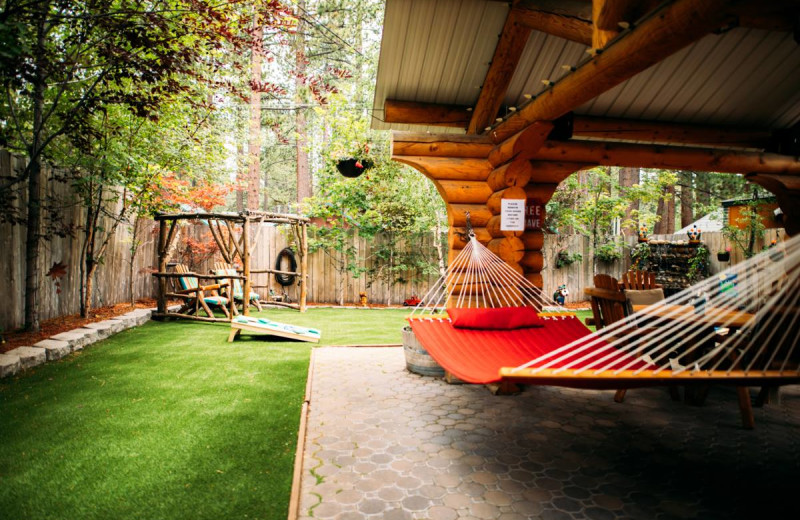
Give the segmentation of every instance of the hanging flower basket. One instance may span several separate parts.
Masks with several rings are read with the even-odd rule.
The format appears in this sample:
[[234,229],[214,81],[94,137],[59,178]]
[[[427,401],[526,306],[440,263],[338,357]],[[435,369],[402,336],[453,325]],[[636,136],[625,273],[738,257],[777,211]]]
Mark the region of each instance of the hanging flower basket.
[[351,178],[357,178],[365,171],[373,166],[372,161],[365,159],[360,160],[358,159],[342,159],[337,164],[337,169],[344,177]]
[[719,262],[728,262],[730,259],[730,252],[718,252],[717,254],[717,258]]

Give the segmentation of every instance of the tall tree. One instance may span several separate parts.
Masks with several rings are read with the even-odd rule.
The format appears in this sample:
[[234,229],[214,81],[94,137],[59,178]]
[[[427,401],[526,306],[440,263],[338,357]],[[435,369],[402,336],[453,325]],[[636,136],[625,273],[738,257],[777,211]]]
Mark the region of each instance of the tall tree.
[[295,128],[296,140],[295,144],[296,156],[296,168],[297,202],[301,203],[312,194],[311,176],[309,167],[308,146],[308,137],[306,127],[306,102],[305,89],[303,85],[303,79],[306,75],[306,67],[307,63],[305,43],[306,38],[305,31],[306,24],[304,23],[302,15],[305,11],[306,1],[298,0],[297,9],[299,13],[297,29],[295,35],[295,94],[294,98],[295,106]]
[[[638,199],[631,199],[623,217],[623,221],[631,221],[634,225],[626,226],[622,226],[622,233],[625,235],[635,235],[639,227],[638,216],[637,218],[640,203]],[[626,167],[619,169],[619,187],[624,192],[628,189],[639,184],[640,168]]]
[[693,180],[694,174],[690,171],[679,171],[681,219],[681,228],[684,228],[690,225],[695,220],[694,215],[694,185]]
[[262,85],[262,63],[264,32],[262,21],[257,4],[254,4],[254,10],[251,49],[249,115],[247,164],[248,168],[246,198],[244,205],[247,209],[255,210],[259,208],[261,175],[260,163],[261,145],[261,107]]

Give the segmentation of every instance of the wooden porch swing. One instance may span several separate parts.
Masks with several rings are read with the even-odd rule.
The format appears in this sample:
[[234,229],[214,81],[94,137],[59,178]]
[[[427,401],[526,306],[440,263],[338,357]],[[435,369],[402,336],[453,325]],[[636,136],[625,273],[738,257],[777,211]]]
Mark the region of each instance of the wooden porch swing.
[[[234,281],[241,283],[241,294],[249,296],[254,288],[251,275],[259,274],[295,276],[299,278],[299,293],[298,303],[274,302],[269,303],[295,309],[305,313],[306,307],[308,266],[307,227],[309,220],[304,216],[246,210],[241,213],[192,213],[156,214],[155,219],[159,224],[158,259],[158,271],[152,274],[158,279],[157,310],[152,316],[157,319],[180,318],[210,322],[229,322],[239,313],[233,291]],[[170,253],[179,228],[178,223],[183,221],[200,221],[206,223],[225,263],[231,265],[240,262],[242,267],[237,274],[210,274],[194,273],[183,269],[181,273],[168,271]],[[289,225],[298,248],[299,271],[286,271],[268,268],[252,269],[251,256],[259,240],[263,223]],[[184,305],[180,311],[169,311],[168,300],[175,297],[186,298],[186,294],[172,291],[170,281],[192,277],[201,280],[212,280],[214,289],[227,288],[228,297],[223,299],[226,306],[226,318],[216,318],[207,310],[208,318],[189,312],[190,305]],[[241,314],[249,315],[249,299],[245,296],[242,303]]]

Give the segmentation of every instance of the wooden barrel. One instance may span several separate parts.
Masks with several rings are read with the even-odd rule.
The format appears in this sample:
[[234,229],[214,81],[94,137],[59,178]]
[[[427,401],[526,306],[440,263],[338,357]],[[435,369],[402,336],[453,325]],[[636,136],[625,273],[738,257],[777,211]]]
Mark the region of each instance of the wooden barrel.
[[404,327],[403,332],[403,344],[406,363],[406,367],[410,372],[425,376],[441,377],[444,376],[444,370],[427,352],[424,348],[417,340],[412,330],[408,327]]

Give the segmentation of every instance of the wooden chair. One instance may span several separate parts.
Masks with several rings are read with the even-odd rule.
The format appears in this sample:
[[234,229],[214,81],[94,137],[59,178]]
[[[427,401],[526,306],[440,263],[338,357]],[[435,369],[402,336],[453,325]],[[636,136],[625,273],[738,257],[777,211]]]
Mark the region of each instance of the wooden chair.
[[[232,287],[232,292],[234,300],[241,303],[244,305],[243,287],[240,279],[236,278],[230,278],[227,286]],[[221,277],[227,275],[239,275],[239,273],[235,267],[228,263],[222,262],[218,262],[214,264],[214,272],[216,275]],[[260,303],[260,296],[258,293],[251,291],[249,296],[248,303],[251,305],[255,306],[258,311],[262,310]],[[225,296],[229,296],[227,292]]]
[[[630,315],[630,309],[627,303],[627,298],[622,289],[622,284],[613,277],[603,274],[594,276],[594,287],[583,289],[590,298],[594,324],[598,330],[626,318]],[[634,275],[630,277],[624,276],[622,282],[633,283],[639,286],[651,279],[653,285],[659,285],[654,282],[655,276],[641,277]],[[627,390],[620,389],[615,392],[614,400],[619,403],[623,402]],[[676,386],[669,386],[670,394],[673,400],[680,400]],[[630,333],[630,329],[623,332]],[[634,273],[642,273],[640,270]],[[648,289],[657,287],[647,287]]]
[[645,290],[662,288],[662,284],[657,284],[655,280],[656,276],[655,273],[639,270],[630,270],[622,275],[622,278],[619,283],[619,288],[623,290]]
[[177,297],[183,299],[184,303],[178,313],[184,313],[197,315],[201,308],[210,318],[215,317],[210,307],[216,307],[221,309],[226,317],[230,319],[230,314],[226,308],[229,302],[227,298],[219,295],[217,291],[222,288],[227,286],[227,283],[207,285],[203,286],[200,285],[197,277],[184,264],[177,264],[174,272],[187,275],[178,277],[178,284],[179,286],[171,296]]

